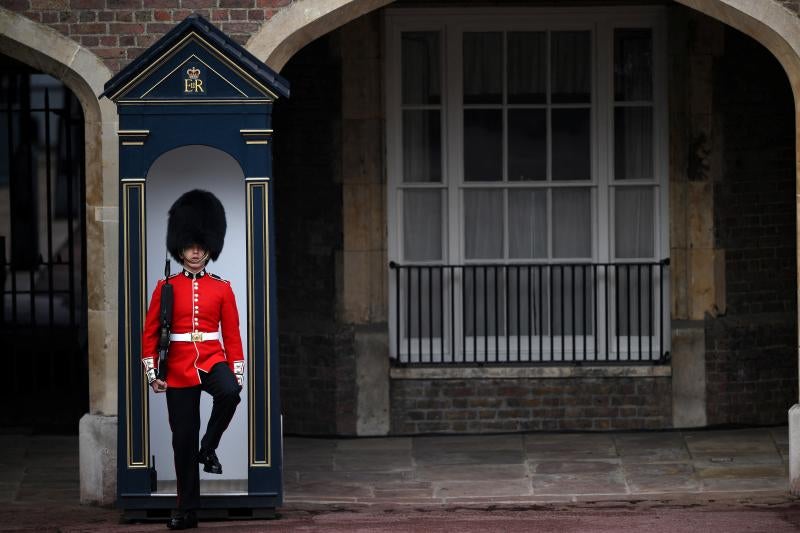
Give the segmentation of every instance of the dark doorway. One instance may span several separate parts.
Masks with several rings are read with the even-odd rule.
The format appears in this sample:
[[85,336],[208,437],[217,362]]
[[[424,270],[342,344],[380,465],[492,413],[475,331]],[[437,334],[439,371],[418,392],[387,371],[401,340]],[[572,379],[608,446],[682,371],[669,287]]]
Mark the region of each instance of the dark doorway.
[[0,389],[4,409],[0,410],[0,427],[25,427],[36,431],[77,433],[78,420],[88,409],[88,387],[85,206],[84,121],[82,110],[76,97],[61,81],[0,54],[0,266],[2,301],[0,308],[0,351],[4,359],[4,385]]

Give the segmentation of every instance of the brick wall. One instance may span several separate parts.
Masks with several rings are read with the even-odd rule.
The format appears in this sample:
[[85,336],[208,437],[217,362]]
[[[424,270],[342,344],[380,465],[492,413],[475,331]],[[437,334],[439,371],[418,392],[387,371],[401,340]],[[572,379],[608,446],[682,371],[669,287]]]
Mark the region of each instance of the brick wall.
[[242,45],[269,19],[280,9],[295,0],[0,0],[0,7],[20,13],[34,21],[51,27],[89,49],[104,61],[114,74],[139,55],[174,26],[193,12],[197,12],[212,22]]
[[723,146],[722,177],[715,185],[715,230],[718,247],[725,250],[726,315],[706,321],[707,412],[710,424],[731,423],[785,423],[788,409],[797,400],[797,361],[796,344],[797,310],[796,291],[794,103],[788,80],[777,60],[757,42],[735,30],[726,27],[724,51],[715,68],[715,96]]
[[652,378],[591,378],[523,379],[427,380],[392,380],[391,428],[392,434],[445,433],[475,433],[521,431],[662,429],[671,426],[671,379],[666,377]]
[[273,116],[275,135],[273,151],[274,162],[279,324],[281,372],[281,393],[285,430],[289,434],[333,434],[338,432],[337,414],[343,392],[339,384],[341,375],[348,375],[352,381],[352,351],[349,333],[336,323],[336,272],[337,254],[342,248],[342,190],[340,180],[340,132],[341,114],[339,91],[341,75],[337,37],[335,33],[309,44],[291,59],[282,72],[292,85],[292,98],[279,100],[275,105]]

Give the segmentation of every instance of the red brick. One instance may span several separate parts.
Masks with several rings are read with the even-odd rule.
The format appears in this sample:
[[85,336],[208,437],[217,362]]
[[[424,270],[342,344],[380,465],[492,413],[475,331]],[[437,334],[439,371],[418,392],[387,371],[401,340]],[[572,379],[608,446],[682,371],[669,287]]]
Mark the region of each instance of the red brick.
[[206,8],[211,7],[210,4],[215,3],[208,0],[181,0],[181,5],[180,7],[184,8],[193,9]]
[[135,12],[135,20],[138,22],[149,22],[153,20],[153,12],[149,10],[139,10]]
[[87,47],[98,47],[100,40],[100,38],[96,36],[80,36],[80,45]]
[[97,56],[103,58],[119,58],[124,56],[126,52],[126,49],[120,48],[96,48],[94,51]]
[[99,12],[98,13],[98,20],[101,21],[106,22],[110,22],[114,20],[114,12],[112,11],[101,11]]
[[151,35],[136,35],[136,46],[139,47],[149,48],[151,46],[158,40],[159,36],[157,35]]
[[135,37],[131,35],[122,35],[124,36],[119,36],[119,46],[126,47],[131,47],[135,45]]
[[248,11],[248,20],[257,21],[263,21],[265,18],[265,13],[263,9],[252,9]]
[[254,0],[219,0],[219,6],[224,8],[225,7],[234,8],[238,7],[239,8],[244,8],[255,7]]
[[99,40],[100,42],[100,46],[109,47],[114,47],[119,46],[119,37],[115,35],[108,36],[101,36]]
[[123,34],[139,34],[144,33],[145,28],[144,24],[134,23],[110,23],[109,26],[109,33],[114,34],[122,35]]
[[46,24],[58,22],[59,18],[59,16],[57,12],[43,12],[42,15],[42,22]]
[[65,35],[69,35],[69,25],[65,24],[57,23],[53,24],[48,25],[55,30]]
[[143,8],[158,8],[162,9],[169,8],[179,8],[179,0],[143,0]]
[[220,21],[226,21],[230,19],[229,10],[223,9],[214,9],[211,13],[211,20],[219,22]]
[[153,13],[153,19],[157,21],[172,21],[172,12],[165,10],[155,10]]
[[24,16],[36,22],[41,22],[42,20],[42,13],[39,11],[28,11],[23,13]]
[[134,12],[129,10],[123,10],[115,12],[115,20],[122,22],[132,22],[134,17]]
[[77,9],[106,9],[106,0],[70,0],[70,8],[74,10]]
[[256,6],[266,8],[278,8],[286,6],[290,4],[293,0],[256,0]]
[[78,17],[79,22],[93,22],[97,21],[97,12],[90,10],[87,10],[79,12]]
[[134,10],[142,8],[142,0],[109,0],[108,7],[111,8],[111,7],[121,9],[132,9]]
[[167,32],[173,28],[176,25],[172,23],[147,23],[147,33],[152,34],[162,34]]
[[63,23],[72,23],[77,22],[78,18],[78,11],[63,11],[59,13],[59,21]]
[[30,9],[30,0],[0,0],[0,6],[9,10],[17,12],[22,12]]
[[235,21],[240,21],[247,20],[247,10],[241,9],[233,9],[229,10],[230,20]]
[[34,10],[59,10],[68,8],[68,0],[30,0],[30,8]]
[[81,35],[88,34],[103,34],[107,33],[107,25],[104,23],[78,23],[71,25],[70,30],[71,34]]
[[256,23],[250,22],[229,22],[222,24],[222,31],[228,33],[250,34],[255,33],[259,29],[260,25]]

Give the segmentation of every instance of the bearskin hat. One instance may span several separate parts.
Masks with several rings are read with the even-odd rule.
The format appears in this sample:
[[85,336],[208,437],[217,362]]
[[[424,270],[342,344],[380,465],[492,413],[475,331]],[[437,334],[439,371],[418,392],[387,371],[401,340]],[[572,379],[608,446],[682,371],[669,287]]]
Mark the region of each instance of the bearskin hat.
[[167,248],[170,254],[178,263],[182,263],[181,254],[184,249],[192,245],[198,245],[208,251],[211,260],[217,260],[222,250],[227,226],[224,208],[219,199],[213,194],[204,190],[195,189],[187,192],[178,198],[169,210],[167,228]]

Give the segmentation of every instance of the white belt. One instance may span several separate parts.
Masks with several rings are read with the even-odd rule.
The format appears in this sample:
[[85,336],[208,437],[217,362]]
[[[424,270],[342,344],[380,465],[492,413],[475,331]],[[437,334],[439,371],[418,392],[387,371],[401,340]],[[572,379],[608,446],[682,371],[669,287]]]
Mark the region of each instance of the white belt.
[[170,341],[189,342],[201,342],[215,340],[219,340],[219,332],[190,332],[188,333],[170,334]]

